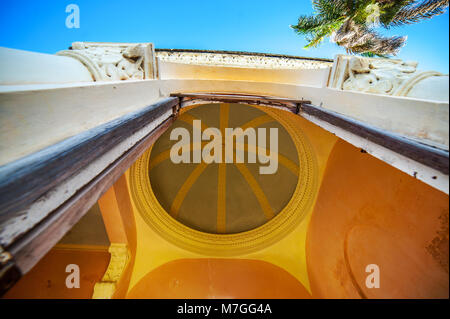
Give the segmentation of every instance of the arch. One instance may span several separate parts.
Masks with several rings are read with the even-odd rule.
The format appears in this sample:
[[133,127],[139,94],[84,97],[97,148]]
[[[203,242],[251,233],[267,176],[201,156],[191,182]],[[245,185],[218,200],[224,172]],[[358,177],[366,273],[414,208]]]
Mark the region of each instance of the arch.
[[[298,178],[293,195],[285,207],[269,221],[256,228],[242,232],[227,234],[218,234],[202,232],[191,228],[178,221],[167,213],[158,201],[153,191],[148,175],[148,170],[150,166],[150,150],[143,155],[130,169],[130,184],[132,195],[138,211],[148,225],[162,237],[178,246],[204,255],[221,256],[232,256],[261,249],[283,238],[303,220],[313,203],[317,189],[319,175],[317,165],[316,154],[307,136],[297,124],[295,115],[286,112],[278,109],[268,108],[252,105],[256,108],[262,110],[277,121],[280,125],[284,127],[294,143],[298,156],[299,162],[304,163],[298,167]],[[291,167],[290,171],[297,169]]]
[[207,258],[203,259],[181,259],[169,262],[146,274],[128,293],[127,298],[175,298],[179,299],[218,298],[244,298],[251,299],[274,298],[301,298],[308,299],[312,297],[302,284],[285,270],[270,263],[262,261],[245,259],[222,259]]
[[[449,298],[448,258],[448,222],[449,204],[447,195],[363,152],[343,140],[339,140],[331,152],[308,230],[306,244],[306,257],[312,293],[317,297],[328,298]],[[368,274],[365,267],[370,264],[377,264],[380,269],[380,289],[368,289],[365,282]]]

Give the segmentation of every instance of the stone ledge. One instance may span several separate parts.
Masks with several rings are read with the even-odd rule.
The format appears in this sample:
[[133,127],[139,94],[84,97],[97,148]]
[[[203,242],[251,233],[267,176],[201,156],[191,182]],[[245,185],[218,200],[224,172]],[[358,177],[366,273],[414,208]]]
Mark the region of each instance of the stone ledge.
[[220,66],[239,67],[265,69],[318,69],[332,67],[333,60],[310,58],[299,57],[284,55],[229,51],[188,50],[184,49],[156,49],[156,55],[159,60],[163,62],[170,62],[197,65]]

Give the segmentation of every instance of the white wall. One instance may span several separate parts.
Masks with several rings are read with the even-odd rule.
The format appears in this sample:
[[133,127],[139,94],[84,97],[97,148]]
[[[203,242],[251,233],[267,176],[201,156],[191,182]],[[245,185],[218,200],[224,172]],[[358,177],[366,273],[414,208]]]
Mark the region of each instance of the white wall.
[[72,58],[68,57],[45,54],[19,50],[0,47],[0,85],[28,84],[41,83],[61,83],[93,81],[91,74],[82,63]]

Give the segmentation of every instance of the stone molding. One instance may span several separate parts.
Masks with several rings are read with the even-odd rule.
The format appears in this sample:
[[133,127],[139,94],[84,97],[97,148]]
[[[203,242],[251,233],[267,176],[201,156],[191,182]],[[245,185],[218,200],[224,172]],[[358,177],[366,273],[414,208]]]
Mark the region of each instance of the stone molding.
[[68,56],[76,59],[86,66],[91,73],[95,81],[139,80],[157,78],[157,71],[155,58],[154,47],[152,43],[107,43],[85,42],[74,42],[69,50],[60,51],[56,54],[62,56]]
[[221,66],[266,69],[318,69],[331,67],[332,62],[324,61],[313,59],[275,55],[261,54],[240,52],[212,51],[207,52],[203,51],[187,50],[163,50],[161,49],[156,51],[156,55],[159,61],[164,62],[169,62],[193,65]]

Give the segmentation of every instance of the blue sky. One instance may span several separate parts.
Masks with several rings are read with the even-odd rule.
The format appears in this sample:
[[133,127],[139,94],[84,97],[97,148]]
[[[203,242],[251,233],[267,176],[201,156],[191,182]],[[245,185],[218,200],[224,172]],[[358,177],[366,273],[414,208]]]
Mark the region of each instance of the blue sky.
[[[73,41],[123,42],[153,42],[157,48],[174,48],[230,50],[286,54],[313,57],[331,58],[344,51],[327,40],[317,49],[302,49],[306,42],[303,37],[296,35],[289,25],[295,24],[299,15],[312,13],[311,0],[261,0],[257,1],[241,0],[185,0],[107,1],[93,0],[49,1],[1,0],[0,17],[0,46],[48,53],[52,53],[68,48]],[[448,73],[449,65],[449,13],[418,24],[391,30],[388,34],[397,35],[408,35],[408,42],[397,57],[406,60],[418,60],[420,69],[435,70]],[[65,25],[67,14],[64,9],[72,2],[80,7],[80,29],[68,29]]]

